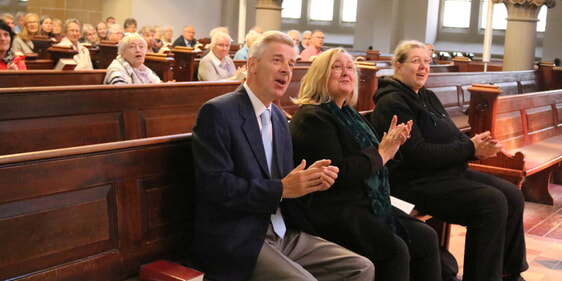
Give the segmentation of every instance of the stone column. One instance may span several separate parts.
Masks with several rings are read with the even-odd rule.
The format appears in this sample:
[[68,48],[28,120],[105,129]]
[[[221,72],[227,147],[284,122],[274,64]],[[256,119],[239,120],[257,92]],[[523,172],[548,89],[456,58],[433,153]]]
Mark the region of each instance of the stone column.
[[256,26],[262,27],[263,31],[274,30],[281,30],[281,20],[282,0],[258,0],[255,5],[256,11]]
[[536,43],[536,31],[539,11],[544,4],[549,8],[555,7],[555,0],[493,0],[494,3],[504,3],[507,9],[508,16],[507,21],[507,28],[505,37],[504,48],[503,71],[520,70],[529,70],[534,68]]

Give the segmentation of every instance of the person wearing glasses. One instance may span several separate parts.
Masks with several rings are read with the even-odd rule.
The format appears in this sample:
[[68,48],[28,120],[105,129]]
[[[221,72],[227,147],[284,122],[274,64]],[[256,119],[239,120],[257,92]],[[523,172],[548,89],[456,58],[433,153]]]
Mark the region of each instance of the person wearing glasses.
[[435,93],[424,87],[430,70],[430,60],[426,45],[417,41],[403,41],[396,47],[393,58],[394,76],[381,78],[374,96],[375,109],[369,118],[379,134],[383,135],[395,114],[400,122],[413,121],[410,139],[399,148],[400,158],[389,165],[390,184],[393,195],[415,204],[417,210],[447,222],[466,226],[467,231],[464,258],[463,281],[479,281],[524,280],[519,274],[528,268],[523,223],[524,199],[520,190],[513,184],[497,177],[468,169],[468,161],[494,157],[501,147],[488,132],[478,132],[471,138],[459,131],[448,115]]
[[334,48],[320,54],[312,63],[307,73],[302,79],[299,93],[295,103],[301,105],[289,123],[293,144],[294,160],[304,159],[309,163],[322,159],[332,159],[332,164],[341,170],[331,189],[321,192],[316,192],[301,199],[301,212],[309,219],[312,229],[308,231],[345,247],[370,259],[375,265],[375,280],[396,281],[410,280],[417,281],[433,281],[442,280],[439,253],[439,246],[436,232],[423,222],[391,206],[386,163],[393,158],[400,145],[407,141],[412,125],[412,121],[397,124],[396,118],[386,124],[387,134],[377,135],[366,119],[357,112],[353,107],[357,100],[358,90],[358,81],[357,70],[351,55],[342,48]]
[[198,70],[198,81],[234,80],[238,79],[240,72],[245,71],[246,67],[244,66],[237,69],[233,61],[229,55],[230,47],[232,39],[229,34],[222,32],[215,32],[211,38],[210,46],[210,50],[207,55],[204,56],[199,63]]
[[24,23],[22,29],[14,39],[13,43],[12,48],[15,53],[23,55],[24,54],[34,53],[34,44],[32,40],[35,35],[39,35],[39,16],[34,13],[27,13],[24,18]]

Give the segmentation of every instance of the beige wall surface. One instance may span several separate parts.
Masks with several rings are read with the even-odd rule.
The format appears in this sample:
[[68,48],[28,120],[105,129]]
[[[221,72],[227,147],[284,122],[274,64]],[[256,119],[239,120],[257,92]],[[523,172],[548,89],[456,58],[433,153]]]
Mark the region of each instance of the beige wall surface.
[[[78,19],[81,23],[98,23],[102,18],[102,1],[82,0],[74,0],[70,1],[62,0],[29,0],[27,4],[27,12],[31,12],[36,13],[41,16],[46,15],[61,19],[63,22],[67,19],[74,18]],[[120,2],[119,0],[114,2]]]

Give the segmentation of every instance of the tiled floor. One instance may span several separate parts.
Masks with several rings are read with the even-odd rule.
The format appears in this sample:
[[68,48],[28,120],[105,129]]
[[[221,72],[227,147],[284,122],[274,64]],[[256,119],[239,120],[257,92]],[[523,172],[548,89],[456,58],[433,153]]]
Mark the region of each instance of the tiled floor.
[[[556,185],[550,184],[550,192],[554,199],[554,206],[527,202],[524,217],[526,235],[527,253],[527,258],[530,268],[525,272],[521,275],[528,281],[562,281],[562,185]],[[457,259],[460,269],[459,275],[462,275],[462,270],[465,236],[466,229],[462,226],[454,225],[452,227],[450,244],[449,249]]]

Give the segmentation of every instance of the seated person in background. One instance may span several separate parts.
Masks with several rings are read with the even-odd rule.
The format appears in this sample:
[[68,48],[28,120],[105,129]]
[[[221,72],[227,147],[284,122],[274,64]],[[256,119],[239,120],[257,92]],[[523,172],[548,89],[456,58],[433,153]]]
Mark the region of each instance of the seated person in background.
[[34,36],[39,34],[39,18],[37,14],[31,13],[27,13],[24,18],[24,24],[21,31],[12,42],[12,50],[19,54],[23,54],[34,53],[34,44],[32,40]]
[[458,129],[452,121],[435,93],[424,87],[430,70],[430,60],[426,46],[421,42],[412,40],[400,42],[395,50],[393,59],[394,75],[379,79],[378,88],[374,96],[375,108],[369,119],[379,134],[383,134],[395,114],[398,118],[398,123],[413,119],[411,138],[398,149],[402,159],[389,165],[390,185],[394,196],[415,204],[417,210],[447,222],[466,226],[466,237],[463,273],[463,281],[524,281],[520,274],[527,269],[525,240],[523,220],[524,198],[517,186],[503,179],[466,168],[469,161],[494,157],[501,147],[488,132],[477,134],[472,139]]
[[211,40],[209,53],[203,57],[199,63],[198,70],[198,80],[203,81],[230,80],[235,80],[240,72],[245,71],[246,67],[244,66],[237,69],[233,61],[229,56],[230,45],[232,40],[228,34],[221,32],[219,32],[214,34]]
[[14,19],[15,21],[14,31],[18,34],[22,31],[24,25],[26,12],[22,11],[18,11],[15,15]]
[[322,159],[331,159],[333,165],[341,169],[334,184],[329,190],[313,193],[308,197],[302,199],[302,211],[309,220],[314,232],[325,239],[334,242],[370,259],[376,267],[375,280],[396,281],[441,281],[441,268],[439,256],[439,243],[436,232],[423,222],[391,206],[387,169],[384,165],[394,157],[400,145],[407,141],[412,125],[412,121],[397,125],[397,119],[393,118],[386,128],[387,132],[380,139],[365,119],[353,107],[357,101],[358,89],[358,78],[356,66],[351,55],[341,48],[335,48],[322,53],[312,63],[308,71],[301,81],[300,91],[295,103],[301,105],[289,123],[292,138],[295,162],[304,159],[309,163]]
[[292,29],[293,30],[289,30],[287,33],[293,40],[295,43],[295,49],[298,55],[299,53],[300,55],[299,45],[300,47],[300,33],[298,30]]
[[99,42],[96,30],[95,29],[91,24],[83,24],[81,36],[79,39],[79,42],[85,45],[92,46],[96,46]]
[[431,61],[431,65],[435,65],[437,64],[434,59],[435,55],[434,51],[434,47],[433,45],[429,43],[425,43],[425,45],[428,51],[428,56],[430,57]]
[[300,56],[303,61],[311,61],[322,52],[322,47],[324,43],[324,35],[322,31],[317,30],[312,33],[309,45],[306,49],[301,52]]
[[15,23],[14,16],[12,14],[8,13],[4,13],[0,15],[0,19],[4,20],[4,22],[10,26],[13,32],[15,29]]
[[111,41],[119,43],[121,40],[124,36],[123,30],[119,24],[114,24],[110,26],[107,31],[108,40]]
[[90,56],[89,50],[78,41],[81,33],[80,24],[77,19],[69,19],[64,23],[63,29],[64,37],[58,45],[63,46],[71,46],[73,50],[79,52],[73,57],[77,64],[74,70],[93,70],[93,65]]
[[107,69],[103,84],[138,84],[161,83],[161,81],[157,75],[150,69],[144,65],[145,57],[147,49],[147,44],[143,37],[137,34],[131,34],[121,40],[118,51],[118,56],[112,62]]
[[132,34],[137,33],[137,27],[138,25],[136,19],[132,18],[129,18],[125,19],[123,27],[125,36]]
[[301,45],[300,43],[299,46],[299,54],[305,49],[309,46],[312,32],[308,30],[307,30],[302,33]]
[[194,27],[190,25],[186,25],[183,29],[182,34],[173,42],[172,46],[194,47],[196,46],[197,42],[195,38],[194,39],[195,32]]
[[155,31],[154,27],[150,26],[144,26],[140,29],[139,33],[145,40],[147,44],[147,53],[155,53],[154,49]]
[[207,102],[200,108],[193,131],[193,143],[194,161],[197,178],[194,237],[190,250],[195,267],[205,272],[205,277],[215,281],[230,280],[328,280],[373,281],[374,267],[370,261],[340,246],[304,232],[284,223],[283,216],[290,215],[292,198],[303,196],[311,192],[328,189],[337,177],[338,168],[330,165],[330,160],[324,159],[314,163],[305,169],[305,160],[295,168],[293,163],[291,142],[286,118],[273,101],[285,94],[291,78],[296,55],[293,48],[293,42],[286,34],[276,31],[269,31],[259,37],[251,48],[248,61],[249,69],[247,81],[235,91],[215,98]]
[[116,20],[115,17],[111,16],[109,16],[105,19],[107,20],[105,21],[108,28],[115,24],[116,24]]
[[247,60],[248,57],[248,53],[249,49],[253,43],[260,35],[260,34],[253,30],[251,30],[246,34],[245,39],[245,45],[235,53],[234,60]]
[[104,40],[108,40],[107,33],[107,28],[108,30],[106,23],[102,21],[97,24],[96,29],[97,35],[100,41]]
[[40,30],[39,35],[46,36],[49,38],[53,38],[53,21],[51,17],[46,15],[40,17]]
[[257,32],[258,34],[262,34],[263,33],[263,29],[259,26],[255,26],[251,29]]
[[52,37],[56,42],[60,41],[60,40],[62,36],[62,22],[60,19],[56,18],[54,18],[53,21],[53,26]]
[[0,19],[0,70],[25,70],[27,69],[24,61],[25,57],[16,55],[11,49],[12,41],[16,35],[11,26],[8,25],[4,20]]
[[173,43],[173,30],[172,26],[168,25],[167,25],[163,27],[163,30],[161,38],[160,38],[164,47],[168,48],[172,48],[171,47]]
[[159,51],[163,46],[163,44],[161,40],[162,34],[162,29],[159,27],[161,26],[154,26],[154,43],[152,48],[155,53],[158,53]]

